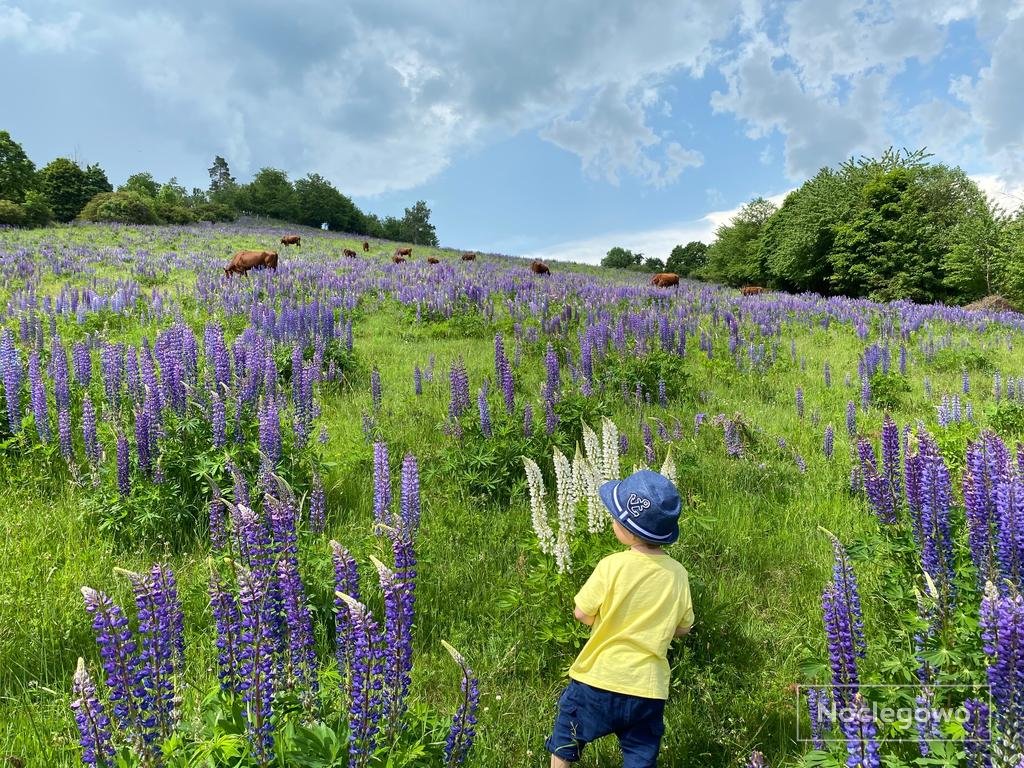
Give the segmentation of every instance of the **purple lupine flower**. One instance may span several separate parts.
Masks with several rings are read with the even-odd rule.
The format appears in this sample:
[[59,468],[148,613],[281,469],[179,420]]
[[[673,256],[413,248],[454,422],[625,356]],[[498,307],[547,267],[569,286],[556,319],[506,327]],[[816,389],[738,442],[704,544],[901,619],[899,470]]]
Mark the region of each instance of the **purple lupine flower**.
[[380,675],[382,670],[379,627],[366,606],[345,593],[335,593],[344,600],[348,608],[350,646],[351,652],[349,664],[349,743],[350,765],[356,768],[364,768],[369,757],[375,749],[380,717]]
[[863,632],[863,623],[856,578],[845,550],[838,540],[833,539],[834,561],[832,581],[825,588],[822,595],[823,617],[828,645],[834,700],[838,709],[845,709],[850,703],[859,686],[857,658],[864,655],[866,648]]
[[209,590],[211,607],[215,622],[217,635],[216,644],[218,651],[218,676],[222,691],[237,693],[239,689],[240,660],[241,616],[237,600],[232,592],[224,586],[218,573],[214,570],[211,574]]
[[654,465],[656,458],[652,431],[648,422],[644,421],[641,426],[642,435],[644,447],[645,462],[649,467]]
[[157,563],[148,575],[117,569],[131,581],[139,619],[138,633],[139,641],[138,661],[141,684],[145,690],[148,714],[144,724],[143,739],[150,742],[169,737],[177,721],[175,710],[176,701],[174,675],[178,653],[173,614],[180,611],[172,574],[170,584],[172,593],[168,594],[165,568]]
[[886,477],[889,491],[893,498],[892,504],[895,508],[896,500],[902,495],[901,478],[900,434],[898,427],[887,413],[883,421],[881,436],[882,473]]
[[814,687],[807,689],[807,700],[810,722],[812,742],[815,750],[825,750],[825,735],[831,730],[832,720],[829,710],[831,705],[827,690]]
[[238,645],[238,687],[242,694],[245,705],[243,712],[251,750],[260,767],[270,765],[274,741],[273,706],[275,690],[275,650],[279,641],[275,635],[276,622],[267,584],[251,570],[239,566],[237,575],[239,588],[240,623],[241,630]]
[[314,473],[310,495],[309,522],[309,527],[312,532],[319,533],[324,531],[326,523],[326,499],[323,484],[319,473]]
[[739,458],[743,452],[742,442],[737,422],[733,419],[726,419],[724,427],[724,439],[727,455],[732,458]]
[[832,384],[832,377],[830,364],[827,360],[824,364],[823,369],[824,386],[827,388],[830,388]]
[[863,411],[867,411],[870,406],[872,394],[870,380],[866,377],[862,379],[861,390],[861,407]]
[[282,609],[287,637],[284,650],[289,683],[296,692],[307,713],[316,714],[319,689],[317,660],[316,656],[312,615],[306,598],[305,589],[299,573],[297,559],[294,555],[281,557],[276,565],[278,583],[280,587]]
[[452,421],[457,421],[470,406],[468,375],[461,361],[456,361],[452,366],[449,373],[450,393],[449,416]]
[[825,429],[823,440],[823,453],[826,458],[830,460],[833,456],[834,450],[834,429],[832,424],[828,424]]
[[494,356],[496,381],[501,391],[506,410],[509,414],[514,411],[514,383],[511,365],[505,353],[503,339],[501,334],[496,334],[494,341]]
[[82,759],[83,764],[97,768],[113,764],[115,753],[111,735],[110,720],[98,698],[95,686],[86,668],[84,659],[80,656],[72,684],[72,700],[71,705],[80,736],[80,744],[83,750]]
[[920,509],[916,528],[921,555],[921,566],[931,577],[939,591],[943,609],[948,608],[951,604],[953,592],[953,551],[949,517],[952,503],[952,495],[949,471],[937,448],[927,435],[922,435],[921,446]]
[[350,663],[353,639],[350,632],[351,628],[348,605],[338,594],[348,595],[358,601],[360,593],[356,562],[349,552],[336,541],[330,540],[335,580],[335,622],[336,654],[339,670],[345,671]]
[[58,409],[70,409],[71,402],[70,397],[70,387],[67,352],[59,337],[55,336],[52,343],[52,350],[49,368],[54,387],[54,400]]
[[706,419],[706,414],[702,412],[697,412],[694,417],[694,434],[697,434],[699,432],[700,428]]
[[280,428],[280,423],[275,397],[265,397],[259,413],[259,439],[261,451],[274,466],[281,460],[282,450]]
[[766,768],[766,764],[764,756],[760,751],[755,750],[751,754],[746,764],[746,768]]
[[545,423],[546,433],[549,435],[553,435],[559,422],[558,416],[555,410],[553,401],[549,399],[544,402],[545,410]]
[[856,411],[856,405],[852,400],[848,402],[846,410],[846,423],[848,435],[852,438],[856,436],[857,432]]
[[533,409],[531,404],[527,403],[524,407],[524,424],[523,428],[524,436],[529,439],[532,436],[534,420],[533,415]]
[[383,598],[384,613],[383,662],[383,719],[387,721],[389,736],[394,736],[399,726],[399,720],[404,711],[410,680],[407,665],[411,667],[411,626],[408,622],[407,612],[403,608],[403,585],[399,583],[395,573],[381,562],[370,556],[378,572]]
[[877,734],[877,728],[872,714],[865,702],[861,693],[857,692],[853,697],[848,709],[848,717],[841,719],[841,725],[845,738],[848,756],[846,764],[848,768],[879,768],[881,764]]
[[480,421],[480,426],[482,434],[489,439],[492,435],[492,428],[486,389],[482,386],[478,393],[478,406]]
[[117,483],[119,492],[122,496],[129,496],[131,489],[130,474],[130,469],[129,444],[123,432],[118,432],[116,442]]
[[50,426],[48,414],[46,389],[41,372],[39,355],[38,351],[32,351],[29,356],[29,367],[30,401],[40,442],[48,443],[50,439]]
[[23,370],[18,350],[14,345],[14,338],[10,328],[0,329],[0,377],[3,385],[8,419],[9,431],[13,434],[19,430],[21,421],[20,398]]
[[83,439],[87,460],[94,466],[98,464],[100,459],[100,449],[97,437],[96,416],[90,395],[87,392],[83,399],[82,407],[83,433]]
[[967,768],[991,768],[992,760],[990,741],[991,737],[989,720],[991,716],[988,703],[982,699],[972,698],[964,701],[964,706],[967,716],[964,726],[965,732],[964,745],[967,761]]
[[923,386],[926,396],[931,397],[932,391],[932,387],[931,383],[930,378],[926,376],[923,380]]
[[795,394],[795,404],[798,417],[802,419],[804,416],[804,393],[802,387],[797,387]]
[[998,500],[999,489],[1009,482],[1010,464],[1008,451],[1004,443],[994,433],[984,432],[978,440],[969,444],[966,453],[966,470],[963,483],[963,492],[968,530],[968,539],[972,560],[976,568],[979,587],[983,587],[986,581],[997,578],[993,571],[996,544],[994,533],[998,517]]
[[549,342],[545,354],[545,362],[546,378],[543,393],[546,400],[557,400],[560,386],[560,369],[558,357],[553,345]]
[[381,378],[379,370],[375,365],[371,372],[371,395],[372,405],[374,412],[380,412],[382,401]]
[[83,388],[88,388],[91,382],[92,364],[91,354],[88,345],[84,342],[76,342],[72,349],[72,364],[74,371],[76,382]]
[[1000,595],[995,585],[988,582],[979,612],[979,621],[983,646],[988,662],[986,670],[991,700],[994,705],[993,711],[1001,738],[1000,750],[1007,754],[1019,754],[1021,750],[1021,735],[1017,726],[1024,694],[1024,660],[1020,651],[1024,643],[1024,598],[1020,594]]
[[382,441],[376,441],[373,446],[374,484],[373,510],[375,523],[389,525],[390,521],[391,487],[388,448],[386,443]]
[[668,407],[668,401],[666,385],[664,379],[658,379],[658,399],[660,407]]
[[421,512],[420,485],[417,459],[413,454],[407,453],[403,459],[401,474],[400,503],[400,513],[403,521],[408,529],[414,531],[418,528]]
[[210,394],[211,415],[212,445],[217,449],[223,448],[226,444],[226,412],[225,405],[223,401],[214,389]]
[[970,394],[970,379],[968,371],[966,369],[962,371],[962,390],[964,394]]
[[222,498],[215,497],[210,501],[209,508],[209,526],[211,545],[216,549],[220,550],[225,548],[227,544],[226,515],[226,507]]
[[798,469],[801,474],[805,474],[807,470],[806,462],[800,454],[796,453],[794,456],[794,460]]
[[581,393],[585,396],[589,397],[592,393],[593,387],[593,348],[591,339],[588,333],[580,333],[580,367],[582,376],[581,387]]
[[73,459],[72,428],[70,410],[62,407],[58,411],[58,433],[60,450],[63,457],[70,463]]
[[145,694],[140,685],[139,663],[136,641],[123,610],[105,594],[89,587],[81,587],[86,609],[92,618],[92,626],[99,649],[115,720],[125,731],[138,736],[147,716],[142,710],[145,700]]
[[414,392],[417,396],[422,394],[422,373],[417,363],[414,367],[413,376]]
[[1012,477],[998,486],[996,494],[996,536],[995,557],[1001,582],[1007,580],[1018,586],[1024,584],[1024,481],[1017,477]]
[[443,645],[458,665],[462,674],[460,687],[463,698],[453,718],[445,745],[445,768],[454,768],[463,764],[472,746],[476,735],[477,713],[479,702],[479,693],[478,680],[464,657],[456,649],[443,640]]

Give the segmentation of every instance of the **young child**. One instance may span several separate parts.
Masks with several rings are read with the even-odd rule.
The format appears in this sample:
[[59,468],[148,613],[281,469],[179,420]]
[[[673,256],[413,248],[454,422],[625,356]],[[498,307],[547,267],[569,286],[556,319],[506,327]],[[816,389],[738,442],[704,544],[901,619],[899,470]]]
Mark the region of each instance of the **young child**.
[[581,750],[591,741],[615,732],[624,756],[624,768],[645,768],[655,766],[664,728],[663,713],[669,689],[670,672],[666,654],[672,639],[688,634],[694,619],[686,569],[661,549],[678,538],[679,496],[670,480],[650,470],[640,470],[624,480],[604,483],[599,493],[611,516],[617,540],[630,548],[603,558],[575,598],[575,618],[592,628],[590,638],[569,670],[570,681],[559,701],[559,710],[552,734],[546,743],[553,768],[563,768],[580,759]]

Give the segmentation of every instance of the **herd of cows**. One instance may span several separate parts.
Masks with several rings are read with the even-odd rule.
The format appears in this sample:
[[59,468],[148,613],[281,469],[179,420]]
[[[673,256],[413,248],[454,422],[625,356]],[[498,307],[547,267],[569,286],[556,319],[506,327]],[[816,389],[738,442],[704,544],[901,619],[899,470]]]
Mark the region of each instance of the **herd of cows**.
[[[241,250],[235,253],[224,269],[226,278],[233,274],[244,275],[251,269],[262,269],[269,268],[276,271],[278,264],[278,252],[272,251]],[[679,277],[676,273],[666,272],[653,275],[650,282],[655,287],[666,288],[679,286]],[[413,249],[409,246],[396,248],[392,256],[392,261],[396,264],[400,264],[411,258]],[[542,260],[534,259],[530,266],[531,271],[538,275],[550,275],[550,269]],[[286,247],[290,245],[301,246],[301,237],[297,235],[286,235],[281,238],[280,243]],[[741,287],[741,295],[746,296],[757,295],[763,292],[764,287],[749,285]],[[464,261],[475,261],[477,254],[473,252],[463,252],[460,259]],[[357,258],[357,253],[353,249],[344,248],[343,255],[349,258]],[[426,261],[430,264],[435,265],[440,263],[440,259],[431,255]],[[370,245],[368,241],[362,241],[363,253],[370,253]]]

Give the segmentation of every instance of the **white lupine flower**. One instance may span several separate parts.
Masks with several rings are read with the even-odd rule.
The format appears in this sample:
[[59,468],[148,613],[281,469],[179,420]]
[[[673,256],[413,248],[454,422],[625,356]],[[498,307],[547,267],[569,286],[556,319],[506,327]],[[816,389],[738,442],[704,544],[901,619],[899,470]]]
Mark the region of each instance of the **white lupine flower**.
[[660,472],[662,475],[671,480],[674,485],[677,483],[677,469],[672,455],[671,446],[669,446],[662,466]]
[[557,568],[560,573],[571,571],[570,544],[575,528],[576,507],[579,497],[573,481],[573,469],[569,461],[559,449],[555,448],[553,452],[556,483],[556,494],[558,529],[555,546],[555,555]]
[[541,551],[548,555],[554,554],[555,542],[554,534],[549,524],[545,501],[546,493],[540,468],[531,458],[523,457],[530,497],[531,517],[532,526],[538,538]]
[[585,494],[587,502],[588,532],[593,533],[599,533],[606,527],[608,520],[604,505],[599,496],[599,488],[602,482],[599,472],[593,462],[587,462],[587,467],[589,471],[587,475],[587,483],[585,487]]
[[603,460],[600,440],[595,432],[583,421],[582,427],[583,433],[583,445],[585,456],[590,463],[601,463]]
[[605,416],[602,421],[602,477],[605,481],[620,479],[619,444],[619,433],[616,424]]

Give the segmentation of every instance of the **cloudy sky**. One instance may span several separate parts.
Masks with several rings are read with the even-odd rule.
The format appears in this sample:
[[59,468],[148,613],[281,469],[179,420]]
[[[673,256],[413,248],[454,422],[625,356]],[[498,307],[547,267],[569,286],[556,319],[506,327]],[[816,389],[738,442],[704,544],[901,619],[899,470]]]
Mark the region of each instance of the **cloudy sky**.
[[205,188],[212,157],[223,154],[241,181],[263,165],[285,169],[292,178],[319,171],[370,212],[397,213],[417,199],[427,199],[444,245],[595,261],[615,243],[664,257],[673,243],[709,237],[715,226],[751,196],[784,194],[822,166],[894,146],[928,147],[940,160],[961,166],[1014,207],[1023,200],[1024,164],[1024,0],[571,0],[498,3],[487,0],[244,0],[175,0],[0,0],[0,122],[40,166],[59,155],[102,164],[115,184],[139,169]]

